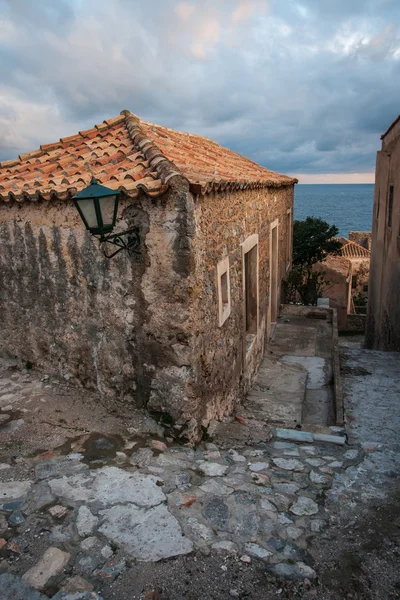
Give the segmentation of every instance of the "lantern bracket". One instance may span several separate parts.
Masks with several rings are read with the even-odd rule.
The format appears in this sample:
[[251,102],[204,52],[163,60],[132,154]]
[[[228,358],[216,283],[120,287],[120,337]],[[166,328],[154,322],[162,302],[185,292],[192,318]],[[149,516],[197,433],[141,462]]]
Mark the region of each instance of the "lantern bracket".
[[[101,235],[99,238],[100,247],[102,252],[106,258],[112,258],[122,250],[127,250],[130,255],[136,255],[138,258],[141,254],[140,249],[140,242],[139,227],[134,227],[122,232],[108,235]],[[115,251],[110,254],[106,249],[108,243],[118,247]]]

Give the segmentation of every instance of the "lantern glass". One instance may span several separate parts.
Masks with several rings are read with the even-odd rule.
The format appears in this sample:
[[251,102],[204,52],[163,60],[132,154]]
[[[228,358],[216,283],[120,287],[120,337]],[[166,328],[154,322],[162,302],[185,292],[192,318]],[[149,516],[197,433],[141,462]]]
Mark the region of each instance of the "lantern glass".
[[104,229],[111,229],[114,227],[118,205],[117,195],[111,195],[109,196],[105,196],[98,198],[100,212],[101,214],[102,224]]
[[80,215],[87,229],[94,235],[100,235],[102,238],[113,230],[116,221],[119,199],[119,192],[99,184],[95,178],[92,178],[90,185],[74,196],[73,199]]
[[90,230],[99,228],[96,212],[95,204],[96,200],[93,198],[84,199],[75,200],[87,228]]

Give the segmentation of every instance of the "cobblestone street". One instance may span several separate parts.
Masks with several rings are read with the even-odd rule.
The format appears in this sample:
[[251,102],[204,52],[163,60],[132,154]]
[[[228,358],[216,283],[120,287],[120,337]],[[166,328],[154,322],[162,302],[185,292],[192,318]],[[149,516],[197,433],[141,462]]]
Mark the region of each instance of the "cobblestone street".
[[[193,449],[162,440],[157,424],[153,423],[153,435],[120,425],[119,435],[112,419],[96,432],[78,432],[80,425],[74,424],[62,444],[24,454],[18,452],[18,443],[36,411],[28,409],[33,393],[57,392],[46,378],[40,382],[34,375],[4,368],[0,398],[3,433],[9,436],[9,442],[2,449],[0,471],[1,589],[13,590],[4,597],[22,600],[112,598],[141,599],[158,587],[162,592],[161,599],[200,598],[265,598],[292,597],[343,598],[342,593],[323,592],[324,568],[318,559],[332,545],[331,534],[339,528],[346,532],[365,511],[385,504],[398,490],[399,461],[398,428],[398,407],[393,400],[399,397],[399,356],[342,348],[342,368],[345,382],[348,443],[300,442],[286,440],[284,430],[263,429],[263,441],[249,442],[230,447],[222,443],[205,442]],[[196,578],[189,577],[185,593],[184,572],[213,558],[208,581],[215,579],[215,569],[221,573],[208,595],[196,592]],[[385,378],[385,403],[381,406],[375,401]],[[332,439],[345,441],[339,428],[331,428]],[[396,598],[392,595],[376,595],[347,596],[354,598]],[[375,360],[373,376],[367,365]],[[151,576],[146,566],[154,565]],[[145,583],[141,573],[148,573]],[[31,395],[22,392],[28,387]]]

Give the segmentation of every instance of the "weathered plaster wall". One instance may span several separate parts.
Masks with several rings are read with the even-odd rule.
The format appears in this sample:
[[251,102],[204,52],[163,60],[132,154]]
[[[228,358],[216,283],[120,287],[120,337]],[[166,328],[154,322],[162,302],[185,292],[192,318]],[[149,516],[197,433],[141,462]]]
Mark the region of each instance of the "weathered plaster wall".
[[[199,399],[200,417],[205,427],[210,420],[230,412],[249,387],[263,355],[269,328],[270,244],[270,224],[278,218],[279,224],[279,284],[286,272],[286,267],[289,263],[287,236],[292,234],[288,229],[287,209],[293,209],[293,186],[278,188],[267,188],[230,193],[217,193],[194,199],[195,206],[196,234],[193,247],[196,267],[194,283],[191,294],[191,326],[193,333],[193,380],[191,386],[193,395]],[[242,243],[253,234],[259,234],[259,308],[258,331],[253,343],[246,353],[246,341],[244,317]],[[230,271],[231,314],[220,328],[218,320],[217,265],[224,257],[229,257]]]
[[191,269],[190,237],[193,233],[193,221],[187,203],[189,197],[187,183],[177,178],[169,192],[156,200],[143,196],[134,200],[124,199],[120,205],[120,228],[140,225],[143,251],[140,261],[124,252],[110,260],[105,259],[97,247],[97,243],[84,229],[71,202],[0,204],[0,303],[2,330],[0,348],[36,365],[48,372],[57,373],[73,382],[98,390],[100,394],[135,402],[139,406],[146,405],[150,399],[169,394],[172,404],[182,403],[188,366],[187,350],[190,336],[188,324],[188,275]]
[[313,270],[325,273],[324,278],[326,285],[323,290],[323,298],[329,298],[329,307],[337,309],[338,330],[347,330],[347,316],[349,311],[349,307],[351,291],[351,272],[348,260],[340,257],[329,256],[326,262],[316,263]]
[[[377,153],[373,219],[372,241],[367,322],[366,331],[366,348],[393,351],[400,351],[400,121],[384,139],[382,145],[382,150]],[[388,197],[390,185],[394,185],[394,195],[392,219],[392,226],[388,227]]]

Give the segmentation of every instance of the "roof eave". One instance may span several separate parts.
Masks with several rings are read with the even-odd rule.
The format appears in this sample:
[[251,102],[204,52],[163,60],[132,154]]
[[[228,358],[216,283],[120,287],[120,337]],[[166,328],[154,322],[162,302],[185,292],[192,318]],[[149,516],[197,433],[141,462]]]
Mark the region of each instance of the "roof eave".
[[400,120],[400,114],[391,124],[385,132],[381,135],[380,139],[383,140],[387,135],[396,125]]
[[214,180],[207,182],[196,182],[198,181],[189,182],[190,191],[196,195],[204,195],[215,192],[234,192],[257,189],[268,188],[274,188],[289,187],[298,183],[298,180],[294,178],[292,179],[288,178],[280,181],[275,181],[271,180],[267,181],[236,181],[222,180],[218,181]]

